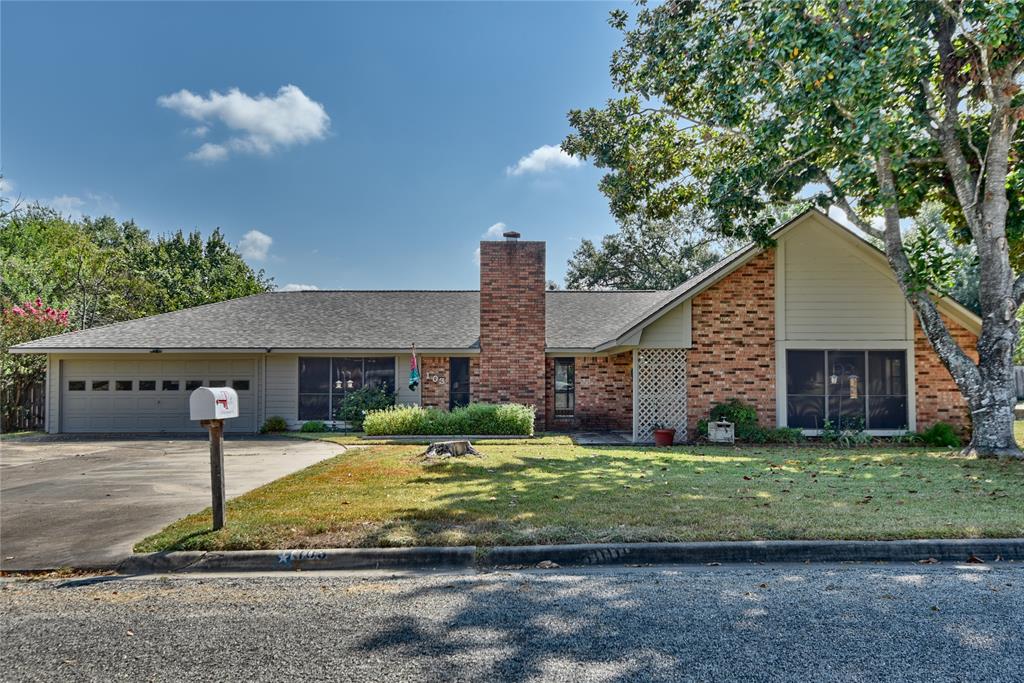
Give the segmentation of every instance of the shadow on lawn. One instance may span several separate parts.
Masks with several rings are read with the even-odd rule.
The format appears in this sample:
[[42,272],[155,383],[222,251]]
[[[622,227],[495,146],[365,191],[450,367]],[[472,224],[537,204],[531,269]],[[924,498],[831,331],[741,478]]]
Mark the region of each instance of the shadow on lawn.
[[[425,465],[421,474],[403,483],[403,487],[441,488],[445,492],[430,494],[426,505],[397,508],[389,521],[306,537],[304,543],[319,546],[341,541],[348,545],[479,545],[658,540],[678,540],[698,533],[705,517],[698,508],[711,502],[723,504],[731,497],[723,494],[720,481],[727,480],[743,491],[729,490],[733,495],[753,501],[768,494],[755,489],[755,479],[765,473],[781,472],[785,462],[738,452],[715,452],[694,456],[671,451],[647,453],[639,459],[635,448],[602,447],[570,459],[534,454],[517,455],[515,460],[490,463],[487,459],[447,460]],[[708,487],[708,479],[720,483]]]

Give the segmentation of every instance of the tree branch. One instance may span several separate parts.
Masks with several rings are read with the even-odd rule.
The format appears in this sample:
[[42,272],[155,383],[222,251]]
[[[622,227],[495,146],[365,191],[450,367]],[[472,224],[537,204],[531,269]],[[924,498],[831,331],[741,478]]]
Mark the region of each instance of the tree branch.
[[821,179],[830,189],[832,196],[832,200],[844,213],[851,222],[859,229],[866,234],[879,240],[884,240],[884,233],[862,217],[859,214],[850,203],[846,196],[825,172],[820,174]]
[[903,247],[895,179],[892,169],[891,156],[888,151],[881,151],[876,160],[876,172],[885,219],[884,242],[887,258],[897,277],[898,283],[906,299],[915,310],[919,321],[934,349],[961,389],[969,384],[972,388],[982,380],[978,368],[966,353],[952,337],[933,300],[926,290],[916,290],[910,286],[912,270]]

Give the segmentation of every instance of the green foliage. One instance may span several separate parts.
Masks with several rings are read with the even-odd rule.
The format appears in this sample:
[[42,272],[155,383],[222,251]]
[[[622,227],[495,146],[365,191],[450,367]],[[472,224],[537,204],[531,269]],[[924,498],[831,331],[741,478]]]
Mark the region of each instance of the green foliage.
[[312,433],[319,433],[328,431],[327,425],[323,421],[317,420],[310,420],[303,423],[300,429],[301,432]]
[[30,301],[0,309],[0,391],[3,428],[7,428],[23,409],[22,400],[32,385],[45,379],[47,359],[43,354],[13,354],[9,352],[11,346],[68,331],[68,311],[58,310],[46,305],[37,297],[34,302]]
[[[734,398],[727,401],[715,404],[710,413],[710,421],[727,421],[733,423],[735,436],[737,441],[754,444],[794,444],[802,442],[804,438],[801,430],[787,427],[777,428],[764,427],[758,424],[756,410],[753,406],[738,399]],[[700,420],[697,427],[698,435],[708,437],[708,426],[709,420]]]
[[857,417],[841,417],[835,420],[826,420],[823,425],[821,436],[822,441],[844,448],[863,446],[871,443],[871,436],[864,431],[864,419]]
[[260,428],[260,433],[274,433],[287,431],[288,427],[286,420],[280,416],[269,416]]
[[81,329],[267,291],[274,285],[262,271],[254,271],[216,229],[205,240],[199,232],[154,236],[131,221],[119,222],[110,217],[71,220],[46,207],[37,205],[0,214],[0,265],[4,275],[0,283],[0,306],[40,296],[52,305],[70,310],[71,327]]
[[751,405],[747,404],[736,398],[715,404],[710,411],[710,419],[713,421],[720,421],[725,420],[733,423],[738,428],[757,424],[757,413],[755,408]]
[[515,404],[490,405],[486,404],[471,404],[448,412],[433,408],[426,408],[419,406],[398,406],[370,412],[366,415],[363,427],[366,434],[371,436],[400,435],[533,435],[535,412],[534,407]]
[[920,438],[923,443],[930,446],[945,447],[960,447],[962,442],[956,430],[952,425],[941,421],[935,423],[927,429],[920,433]]
[[395,405],[395,394],[376,387],[366,386],[347,394],[337,410],[336,419],[347,422],[351,428],[361,432],[366,414],[371,411],[384,409]]
[[566,276],[566,288],[574,289],[671,289],[716,263],[722,256],[718,240],[711,236],[699,217],[691,215],[685,218],[675,217],[670,220],[649,221],[631,218],[622,222],[617,233],[606,235],[598,246],[588,239],[583,240],[570,259]]
[[[1019,65],[1024,55],[1021,2],[926,3],[915,0],[881,0],[872,3],[798,2],[641,2],[635,11],[613,10],[609,23],[622,32],[622,43],[610,61],[612,85],[623,94],[600,109],[572,110],[568,118],[575,131],[564,140],[562,149],[608,170],[599,185],[619,221],[666,219],[683,209],[711,213],[711,232],[730,238],[750,239],[767,247],[775,218],[769,207],[785,207],[806,200],[823,209],[845,200],[866,224],[894,203],[901,217],[918,216],[926,202],[937,201],[962,245],[984,238],[998,254],[997,235],[971,234],[966,216],[981,216],[981,202],[956,195],[952,172],[972,174],[969,185],[980,187],[988,174],[1006,172],[1007,197],[1006,226],[1011,265],[1024,273],[1024,138],[1019,131],[1010,141],[1008,155],[983,161],[993,131],[1012,130],[994,115],[996,99],[1008,122],[1024,108]],[[913,290],[937,284],[945,291],[959,266],[936,242],[942,236],[925,232],[911,248]],[[967,168],[948,163],[940,148],[934,120],[947,121]],[[880,190],[877,161],[890,158],[896,195]]]

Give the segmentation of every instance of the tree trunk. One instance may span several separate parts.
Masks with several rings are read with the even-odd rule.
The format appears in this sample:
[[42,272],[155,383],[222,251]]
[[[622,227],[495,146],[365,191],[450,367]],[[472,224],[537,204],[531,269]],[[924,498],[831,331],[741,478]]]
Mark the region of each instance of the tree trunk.
[[971,391],[964,393],[971,411],[972,425],[972,434],[970,443],[964,452],[978,457],[1005,457],[1024,458],[1014,433],[1014,405],[1016,401],[1016,388],[1013,370],[1012,341],[1016,339],[1019,325],[1014,316],[1009,322],[993,318],[989,318],[987,326],[978,342],[980,384]]

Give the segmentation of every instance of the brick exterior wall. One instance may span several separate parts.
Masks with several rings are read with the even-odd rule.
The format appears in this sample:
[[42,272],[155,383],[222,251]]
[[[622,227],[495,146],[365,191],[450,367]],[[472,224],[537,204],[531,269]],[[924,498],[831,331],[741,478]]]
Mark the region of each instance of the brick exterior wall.
[[[450,396],[450,356],[419,356],[421,378],[421,405],[425,407],[433,407],[448,411]],[[478,358],[471,356],[469,360],[470,382],[470,401],[477,401],[477,388],[480,365]],[[428,377],[434,375],[444,378],[444,382],[434,382]]]
[[[915,316],[915,373],[917,428],[919,432],[939,421],[947,422],[959,428],[966,433],[970,430],[970,415],[969,410],[952,377],[934,350]],[[954,339],[968,354],[973,360],[977,361],[977,336],[947,317],[942,316]]]
[[574,418],[554,418],[554,358],[548,358],[546,364],[546,375],[547,393],[546,399],[547,429],[555,431],[583,429],[590,430],[632,430],[633,385],[632,380],[632,351],[609,356],[584,356],[575,358],[575,393],[576,405]]
[[698,420],[707,418],[713,404],[732,398],[738,398],[757,407],[760,424],[773,428],[776,419],[775,336],[775,251],[767,250],[694,298],[692,305],[693,346],[688,352],[688,431],[694,435]]
[[479,373],[474,394],[477,400],[489,403],[521,403],[537,407],[537,425],[545,425],[545,295],[546,283],[544,242],[518,241],[485,241],[480,243],[480,346]]

